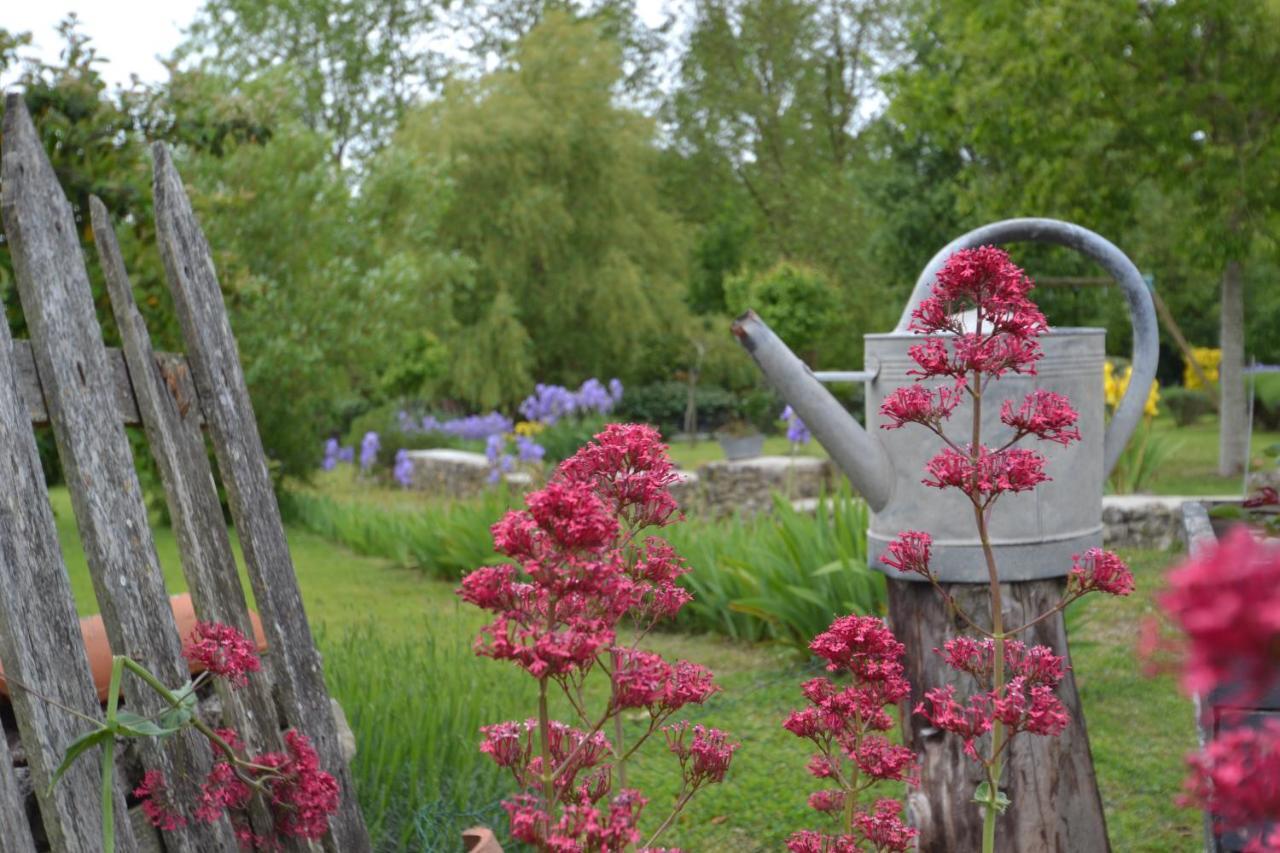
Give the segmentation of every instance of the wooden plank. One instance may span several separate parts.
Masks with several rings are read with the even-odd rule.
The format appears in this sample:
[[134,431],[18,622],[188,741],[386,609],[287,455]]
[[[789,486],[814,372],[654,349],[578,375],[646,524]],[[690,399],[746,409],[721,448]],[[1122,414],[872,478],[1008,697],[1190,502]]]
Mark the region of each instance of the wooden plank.
[[[153,458],[157,463],[180,552],[183,571],[198,619],[235,626],[247,636],[254,636],[247,605],[200,426],[199,408],[181,405],[180,397],[172,392],[175,368],[186,372],[185,364],[164,366],[157,361],[144,320],[138,311],[115,233],[105,206],[95,195],[90,200],[92,225],[115,319],[123,341],[123,352],[132,380],[139,413]],[[252,754],[284,750],[268,679],[261,677],[236,690],[218,682],[224,724],[235,728]],[[272,827],[271,815],[260,798],[255,798],[254,829],[261,835],[270,836]]]
[[[66,747],[88,729],[88,724],[63,708],[98,719],[102,713],[94,690],[52,511],[48,502],[35,439],[24,400],[19,396],[9,325],[0,320],[0,659],[10,680],[11,701],[46,834],[54,850],[85,853],[101,850],[99,749],[85,754],[50,793],[48,785]],[[34,850],[23,839],[31,834],[20,801],[16,817],[9,787],[13,781],[9,752],[6,746],[0,748],[0,825],[0,852]],[[115,819],[117,847],[124,850],[133,850],[133,836],[125,818],[123,786],[117,785]],[[3,206],[7,224],[10,186],[5,180]],[[6,179],[11,165],[6,150],[4,171]],[[58,704],[46,701],[18,685],[23,685]]]
[[[13,340],[13,353],[20,397],[28,412],[31,423],[37,426],[47,426],[49,422],[48,411],[30,343],[25,339]],[[129,371],[123,352],[116,348],[107,348],[106,355],[112,378],[112,393],[118,418],[125,426],[141,426],[141,421]],[[184,411],[193,410],[196,423],[203,423],[202,411],[183,356],[171,353],[157,353],[156,358],[162,362],[167,387]]]
[[340,748],[321,663],[304,610],[265,457],[210,251],[169,153],[161,142],[153,145],[154,197],[157,237],[185,343],[186,352],[194,376],[255,594],[272,650],[272,673],[290,724],[312,739],[325,767],[341,784],[342,810],[331,819],[326,848],[344,853],[357,853],[371,849],[351,777]]
[[[8,96],[4,121],[4,223],[13,258],[19,294],[31,335],[32,348],[83,546],[111,647],[147,667],[161,682],[176,686],[186,682],[188,674],[148,523],[147,513],[124,428],[114,417],[102,417],[113,410],[110,373],[74,218],[20,97]],[[170,738],[164,745],[149,738],[138,743],[145,767],[163,771],[177,803],[195,802],[200,782],[212,765],[211,748],[190,728]],[[196,820],[166,835],[168,849],[175,851],[223,851],[236,847],[230,823],[224,818],[210,825]],[[126,698],[133,711],[150,715],[165,710],[165,701],[134,678],[126,678]]]
[[[1009,853],[1042,853],[1046,851],[1110,851],[1105,820],[1074,675],[1070,668],[1056,691],[1071,717],[1071,724],[1057,738],[1020,733],[1010,745],[1002,787],[1013,803],[997,820],[998,848]],[[904,714],[904,742],[921,756],[921,785],[907,792],[908,813],[920,832],[919,851],[930,853],[981,849],[982,812],[971,802],[975,787],[984,778],[977,763],[963,755],[963,739],[931,727],[920,715]],[[934,652],[963,631],[931,584],[890,579],[888,583],[889,624],[907,650],[903,663],[913,690],[907,708],[915,708],[929,689],[953,684],[962,698],[975,691],[975,680],[948,667],[941,655]],[[1001,585],[1006,625],[1023,624],[1060,601],[1065,579],[1057,578]],[[1017,637],[1029,645],[1046,644],[1070,663],[1065,623],[1059,613]],[[989,613],[987,584],[943,584],[966,613]],[[979,751],[990,750],[989,735],[979,743]]]

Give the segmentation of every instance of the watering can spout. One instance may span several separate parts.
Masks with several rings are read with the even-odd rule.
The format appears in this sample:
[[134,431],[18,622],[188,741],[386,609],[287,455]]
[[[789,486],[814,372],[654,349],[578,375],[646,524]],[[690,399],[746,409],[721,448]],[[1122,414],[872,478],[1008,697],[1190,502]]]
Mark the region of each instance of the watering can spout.
[[748,311],[736,320],[732,328],[734,334],[756,362],[771,384],[793,409],[867,502],[872,511],[879,511],[887,505],[892,495],[894,476],[892,464],[882,445],[870,436],[800,360],[754,312]]

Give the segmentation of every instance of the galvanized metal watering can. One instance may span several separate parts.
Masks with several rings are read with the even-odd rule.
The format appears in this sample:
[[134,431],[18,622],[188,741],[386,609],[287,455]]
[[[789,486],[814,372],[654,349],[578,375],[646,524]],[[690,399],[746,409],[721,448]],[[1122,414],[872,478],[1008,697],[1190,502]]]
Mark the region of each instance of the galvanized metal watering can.
[[[1002,580],[1019,581],[1064,576],[1072,566],[1072,555],[1102,543],[1101,504],[1104,482],[1141,418],[1158,359],[1158,334],[1151,296],[1137,268],[1116,246],[1094,232],[1060,220],[1026,218],[996,222],[963,235],[935,254],[921,274],[894,332],[865,335],[864,372],[815,374],[751,311],[734,324],[734,332],[768,378],[866,500],[872,512],[868,534],[868,561],[880,570],[879,557],[903,529],[929,531],[934,542],[932,567],[941,581],[986,582],[987,573],[968,498],[954,490],[940,490],[922,485],[925,463],[942,448],[941,440],[922,429],[879,430],[880,401],[897,387],[914,382],[908,348],[923,338],[908,330],[912,311],[930,292],[936,274],[954,251],[978,246],[1026,241],[1064,245],[1094,260],[1115,278],[1126,298],[1133,327],[1133,371],[1128,388],[1109,424],[1105,424],[1103,376],[1105,330],[1098,328],[1052,328],[1040,339],[1044,354],[1033,377],[1009,374],[990,385],[982,415],[984,442],[997,446],[1010,429],[999,421],[1000,400],[1019,400],[1038,387],[1067,395],[1079,412],[1082,440],[1067,447],[1043,441],[1035,448],[1047,456],[1046,472],[1053,478],[1030,493],[1007,496],[993,515],[990,530]],[[821,380],[857,379],[866,382],[866,431],[826,389]],[[967,402],[957,409],[952,424],[967,424],[973,415]],[[897,578],[923,580],[917,575],[892,574]]]

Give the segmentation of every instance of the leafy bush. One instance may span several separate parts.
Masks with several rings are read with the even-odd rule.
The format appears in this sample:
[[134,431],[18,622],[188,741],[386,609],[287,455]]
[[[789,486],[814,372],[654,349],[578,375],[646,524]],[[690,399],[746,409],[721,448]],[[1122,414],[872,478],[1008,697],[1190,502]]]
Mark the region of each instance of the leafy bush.
[[1162,400],[1173,416],[1178,426],[1189,426],[1202,416],[1214,410],[1212,400],[1207,396],[1206,391],[1176,386],[1164,388],[1161,395]]
[[398,414],[406,409],[404,402],[389,402],[366,411],[352,420],[344,444],[359,450],[363,436],[371,431],[379,435],[379,449],[376,466],[389,474],[398,450],[403,449],[411,450],[450,447],[460,448],[467,446],[465,442],[439,432],[416,431],[410,432],[403,431]]
[[607,418],[603,415],[586,415],[588,416],[563,418],[536,434],[534,438],[547,451],[543,459],[549,468],[569,457],[604,428]]
[[851,497],[847,488],[833,497],[821,499],[814,514],[799,511],[780,496],[775,496],[773,515],[716,522],[694,519],[670,529],[663,534],[687,558],[693,570],[681,579],[695,597],[680,615],[680,625],[686,629],[712,632],[747,641],[771,640],[788,645],[807,655],[807,644],[839,614],[882,614],[886,610],[884,577],[868,568],[866,550],[867,511],[864,502]]
[[[670,381],[628,388],[614,415],[615,420],[653,424],[668,438],[683,430],[685,413],[688,400],[688,387],[685,383]],[[694,390],[699,430],[708,430],[734,416],[738,402],[736,395],[726,389],[712,385],[699,384]]]
[[1262,428],[1270,430],[1280,429],[1280,374],[1272,373],[1258,374],[1253,378],[1255,402],[1254,413],[1255,419]]
[[753,308],[782,340],[799,354],[811,356],[820,346],[829,331],[838,305],[837,292],[827,277],[817,269],[784,261],[761,273],[745,273],[730,277],[725,283],[725,302],[734,315]]

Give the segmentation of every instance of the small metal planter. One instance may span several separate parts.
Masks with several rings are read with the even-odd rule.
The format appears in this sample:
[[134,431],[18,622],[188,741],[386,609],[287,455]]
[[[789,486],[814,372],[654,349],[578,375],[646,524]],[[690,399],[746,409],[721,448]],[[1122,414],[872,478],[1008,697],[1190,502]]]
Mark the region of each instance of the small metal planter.
[[727,459],[732,461],[756,458],[762,454],[765,435],[758,432],[741,435],[735,435],[723,432],[717,432],[716,437]]

